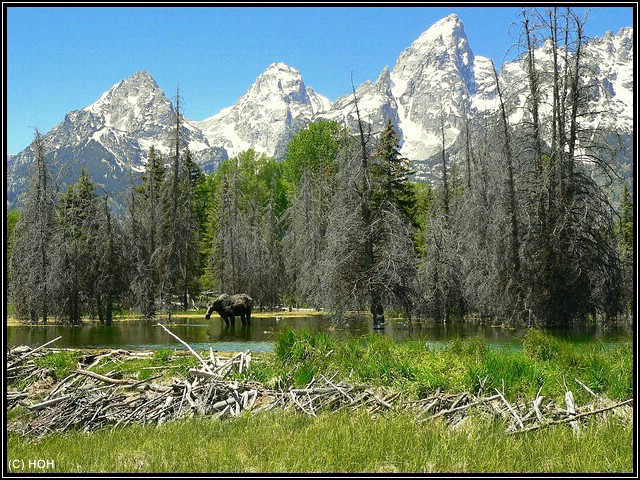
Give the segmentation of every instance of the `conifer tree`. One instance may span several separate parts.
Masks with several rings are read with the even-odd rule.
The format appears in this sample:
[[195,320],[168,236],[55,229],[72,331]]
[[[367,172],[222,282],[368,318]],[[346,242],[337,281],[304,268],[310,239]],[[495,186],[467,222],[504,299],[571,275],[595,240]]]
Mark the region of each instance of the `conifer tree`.
[[131,247],[132,267],[131,289],[134,297],[134,301],[144,316],[152,319],[156,312],[156,298],[159,287],[159,277],[154,255],[159,243],[162,213],[161,209],[160,196],[166,173],[166,168],[162,157],[153,146],[149,149],[146,165],[141,184],[136,188],[132,188],[128,208],[128,236]]
[[180,96],[178,91],[176,96],[175,125],[172,150],[171,169],[164,183],[160,198],[162,211],[162,217],[160,221],[160,242],[153,254],[160,280],[160,298],[171,317],[175,294],[181,298],[182,308],[188,308],[188,293],[189,285],[198,275],[199,258],[198,245],[198,226],[195,209],[194,186],[196,171],[188,149],[183,149],[182,116],[180,112]]
[[416,200],[413,185],[410,181],[410,176],[415,172],[411,169],[409,160],[401,156],[399,140],[391,120],[389,119],[380,139],[377,143],[376,148],[372,161],[372,175],[375,185],[372,197],[374,208],[380,208],[381,204],[386,201],[394,205],[410,220],[415,224],[415,212]]
[[20,217],[15,226],[9,267],[11,279],[10,293],[15,306],[15,317],[20,318],[29,318],[32,323],[37,323],[39,318],[46,324],[50,313],[50,299],[49,276],[51,271],[53,238],[55,227],[54,213],[55,209],[55,195],[53,190],[42,137],[37,128],[32,146],[34,153],[34,161],[30,168],[25,198]]
[[58,252],[52,267],[53,279],[52,285],[54,292],[52,298],[56,299],[58,314],[63,320],[72,324],[79,324],[83,314],[91,310],[90,299],[94,298],[95,278],[97,274],[96,255],[96,233],[99,227],[98,221],[97,198],[95,187],[86,170],[82,169],[78,180],[62,194],[57,213],[58,219],[55,240]]

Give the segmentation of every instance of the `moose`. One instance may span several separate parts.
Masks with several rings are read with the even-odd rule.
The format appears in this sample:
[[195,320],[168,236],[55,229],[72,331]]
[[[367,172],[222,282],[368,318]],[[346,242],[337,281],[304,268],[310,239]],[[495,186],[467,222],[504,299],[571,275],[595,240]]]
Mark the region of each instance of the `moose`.
[[216,300],[207,304],[207,311],[205,317],[208,321],[213,311],[217,312],[224,321],[227,326],[235,324],[235,316],[240,316],[243,325],[251,325],[251,313],[253,302],[252,298],[245,293],[231,295],[225,294],[220,295]]

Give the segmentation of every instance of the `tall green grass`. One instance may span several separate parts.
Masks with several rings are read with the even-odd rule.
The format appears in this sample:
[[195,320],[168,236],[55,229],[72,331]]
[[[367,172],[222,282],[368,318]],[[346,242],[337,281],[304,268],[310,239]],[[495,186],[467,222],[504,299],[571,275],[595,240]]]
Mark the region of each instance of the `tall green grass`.
[[558,425],[543,430],[516,435],[506,434],[502,423],[471,416],[464,424],[452,429],[445,422],[433,421],[417,424],[409,413],[399,412],[372,419],[364,410],[319,415],[315,418],[290,412],[253,415],[246,414],[234,419],[221,421],[208,418],[194,418],[158,426],[131,426],[113,431],[105,430],[90,434],[78,433],[50,436],[36,442],[10,435],[8,459],[49,459],[54,465],[50,472],[172,472],[181,473],[204,472],[543,472],[631,472],[633,456],[632,426],[614,418],[589,422],[578,436],[568,426]]
[[408,394],[420,397],[436,390],[460,392],[465,391],[477,392],[484,380],[484,391],[498,389],[513,399],[534,397],[541,388],[544,396],[562,399],[567,388],[572,390],[578,401],[591,402],[591,395],[575,379],[585,384],[594,392],[618,400],[628,399],[633,394],[632,341],[624,341],[614,348],[597,341],[575,344],[539,330],[532,330],[525,335],[522,349],[510,350],[489,348],[481,337],[451,340],[444,348],[437,348],[419,340],[396,341],[387,337],[376,335],[338,340],[324,333],[288,330],[282,333],[275,341],[275,355],[266,358],[264,364],[251,372],[250,377],[264,383],[298,387],[306,385],[313,377],[336,374],[341,380],[370,385],[382,385],[401,389]]

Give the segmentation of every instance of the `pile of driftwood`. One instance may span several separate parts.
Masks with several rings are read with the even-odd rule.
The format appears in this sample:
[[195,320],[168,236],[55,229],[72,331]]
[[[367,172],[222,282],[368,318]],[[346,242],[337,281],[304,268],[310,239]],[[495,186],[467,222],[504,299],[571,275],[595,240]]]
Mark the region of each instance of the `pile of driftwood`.
[[496,417],[505,421],[507,433],[520,433],[535,430],[556,424],[568,424],[576,431],[580,431],[580,422],[587,417],[601,413],[618,409],[617,413],[630,421],[632,420],[632,398],[622,402],[613,402],[605,397],[599,396],[577,379],[574,379],[594,397],[594,403],[578,407],[574,399],[573,392],[565,387],[565,405],[561,406],[551,399],[541,395],[542,387],[538,391],[536,398],[530,401],[509,402],[498,388],[483,395],[483,389],[487,376],[480,383],[479,394],[464,393],[460,395],[444,394],[438,391],[426,398],[411,403],[410,407],[416,410],[417,423],[421,423],[438,418],[446,419],[454,428],[464,423],[470,411],[489,417]]
[[[251,351],[241,352],[230,357],[220,356],[210,349],[208,359],[204,358],[165,327],[158,324],[186,347],[199,360],[199,367],[189,369],[190,378],[174,378],[164,383],[155,382],[163,373],[144,380],[126,379],[116,370],[103,375],[90,370],[107,358],[111,361],[122,355],[142,357],[150,353],[115,350],[105,354],[86,357],[74,372],[54,385],[47,395],[35,403],[29,403],[25,392],[8,392],[7,410],[19,404],[26,405],[32,414],[27,422],[12,424],[9,428],[24,435],[41,436],[54,431],[63,431],[71,428],[89,431],[107,427],[114,429],[131,423],[158,424],[192,415],[223,417],[237,416],[246,411],[254,413],[275,409],[291,409],[313,416],[323,411],[366,409],[372,416],[387,411],[410,410],[418,422],[441,418],[455,427],[463,423],[471,412],[505,419],[508,432],[525,432],[564,422],[577,430],[584,418],[603,412],[615,410],[632,420],[631,400],[615,403],[593,393],[586,385],[581,384],[595,399],[594,404],[577,407],[568,388],[564,406],[559,406],[552,400],[540,395],[528,402],[510,403],[499,390],[484,393],[485,379],[480,381],[479,392],[454,395],[438,391],[417,401],[405,399],[401,392],[349,384],[321,374],[303,388],[291,388],[285,391],[268,389],[258,382],[237,379],[237,375],[250,369]],[[8,373],[13,379],[42,374],[32,360],[42,352],[46,344],[36,349],[21,346],[8,353]],[[148,367],[164,369],[168,367]]]
[[6,363],[6,377],[8,381],[13,382],[20,380],[26,380],[42,373],[37,365],[33,360],[39,356],[48,354],[44,349],[62,337],[58,337],[34,349],[27,346],[20,346],[8,351]]

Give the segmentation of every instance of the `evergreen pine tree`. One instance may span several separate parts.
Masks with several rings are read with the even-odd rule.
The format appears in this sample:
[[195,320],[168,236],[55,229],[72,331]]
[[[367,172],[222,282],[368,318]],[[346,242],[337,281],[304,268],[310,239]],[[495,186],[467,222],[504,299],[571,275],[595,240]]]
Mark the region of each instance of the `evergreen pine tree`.
[[40,132],[36,130],[35,139],[32,145],[34,152],[34,161],[29,170],[28,187],[25,192],[25,199],[21,214],[15,226],[9,267],[11,282],[9,291],[15,306],[14,314],[18,318],[29,318],[35,324],[41,317],[43,323],[47,323],[49,312],[49,300],[48,275],[50,275],[52,239],[55,227],[54,218],[55,204],[49,169],[46,159],[43,140]]
[[372,164],[372,177],[376,183],[372,195],[373,208],[380,208],[385,200],[394,205],[416,226],[415,216],[416,198],[413,186],[409,178],[415,172],[411,169],[409,160],[400,154],[400,142],[390,118],[377,145]]

